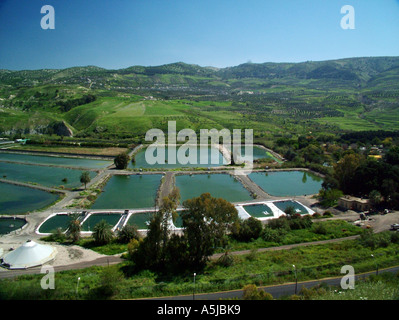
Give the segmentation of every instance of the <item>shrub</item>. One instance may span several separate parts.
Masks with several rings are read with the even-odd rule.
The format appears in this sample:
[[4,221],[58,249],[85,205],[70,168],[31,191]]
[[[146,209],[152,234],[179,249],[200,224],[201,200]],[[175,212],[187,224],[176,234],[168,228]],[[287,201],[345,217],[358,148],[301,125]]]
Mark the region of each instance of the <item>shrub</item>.
[[314,233],[323,235],[327,234],[327,229],[323,223],[315,223],[312,228],[312,230]]
[[283,229],[274,229],[269,226],[266,226],[263,230],[261,234],[262,239],[265,241],[269,242],[273,242],[277,243],[281,242],[286,233],[287,232]]
[[268,293],[261,289],[259,289],[253,284],[248,285],[244,286],[243,291],[243,299],[246,300],[273,300],[273,296],[269,293]]
[[262,223],[257,219],[253,217],[251,217],[248,219],[240,222],[239,227],[235,227],[233,233],[234,231],[233,235],[237,240],[246,242],[259,238],[260,235],[262,231]]
[[118,234],[118,242],[123,243],[128,243],[132,240],[134,239],[139,240],[140,238],[140,236],[136,226],[126,224]]
[[290,228],[288,220],[286,216],[282,216],[276,219],[272,219],[268,221],[268,226],[273,229],[280,229],[288,231],[290,230]]

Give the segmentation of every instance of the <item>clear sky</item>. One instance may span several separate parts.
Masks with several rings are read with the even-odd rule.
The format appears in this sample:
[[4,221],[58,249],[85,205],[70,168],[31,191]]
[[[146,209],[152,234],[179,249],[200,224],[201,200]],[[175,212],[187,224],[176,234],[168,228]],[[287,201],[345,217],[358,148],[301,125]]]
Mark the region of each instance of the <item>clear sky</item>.
[[[298,62],[310,60],[315,61],[351,57],[370,56],[399,56],[399,0],[80,0],[0,0],[0,69],[20,70],[25,69],[60,68],[93,65],[110,69],[124,68],[135,65],[159,65],[181,61],[206,66],[224,67],[233,66],[250,61],[255,63],[268,62]],[[341,9],[345,5],[352,5],[355,10],[355,30],[345,30],[340,27]],[[55,10],[55,30],[42,30],[40,23],[45,14],[40,12],[43,5],[52,5]]]

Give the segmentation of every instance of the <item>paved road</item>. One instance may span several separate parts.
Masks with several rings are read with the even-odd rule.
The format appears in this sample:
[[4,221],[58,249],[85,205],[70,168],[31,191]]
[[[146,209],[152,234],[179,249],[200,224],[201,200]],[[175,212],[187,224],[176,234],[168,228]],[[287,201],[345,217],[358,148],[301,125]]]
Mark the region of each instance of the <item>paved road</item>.
[[[322,283],[332,286],[340,286],[340,284],[342,277],[338,277],[334,278],[326,278],[318,280],[299,282],[297,283],[299,284],[291,283],[279,285],[257,287],[271,294],[275,299],[284,296],[291,295],[295,294],[295,291],[299,292],[302,287],[311,288]],[[211,293],[195,294],[195,300],[222,300],[238,298],[238,299],[242,298],[243,294],[243,290],[232,290],[230,291],[219,292]],[[161,297],[144,299],[141,300],[193,300],[193,294],[188,295],[174,296],[165,297]],[[399,273],[399,266],[395,267],[389,268],[379,270],[379,273],[389,272],[394,273]],[[360,274],[355,276],[355,288],[356,286],[356,281],[362,278],[375,274],[374,270],[373,272],[369,272]]]

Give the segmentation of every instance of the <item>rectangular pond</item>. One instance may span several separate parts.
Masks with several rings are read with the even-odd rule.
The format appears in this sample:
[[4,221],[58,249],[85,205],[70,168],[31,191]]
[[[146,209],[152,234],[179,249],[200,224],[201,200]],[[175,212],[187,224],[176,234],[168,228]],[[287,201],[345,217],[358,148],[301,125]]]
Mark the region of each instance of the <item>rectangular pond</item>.
[[305,171],[281,171],[277,172],[253,172],[247,176],[267,193],[273,196],[295,196],[317,194],[321,188],[323,179],[315,175]]
[[122,213],[94,213],[89,215],[89,217],[85,219],[81,226],[81,231],[93,231],[95,226],[101,221],[104,220],[113,228],[119,221],[122,216]]
[[279,209],[284,212],[289,207],[293,207],[296,213],[303,214],[307,214],[309,213],[307,209],[302,205],[299,203],[295,201],[289,200],[285,200],[281,201],[273,201],[273,204]]
[[0,183],[0,214],[22,214],[33,211],[41,209],[48,206],[53,203],[59,198],[58,194],[51,193],[36,189],[5,183]]
[[[146,152],[153,157],[159,156],[157,147],[149,146],[138,151],[134,158],[136,159],[134,164],[130,162],[128,168],[136,169],[139,168],[166,168],[164,169],[183,168],[185,167],[190,168],[199,167],[203,168],[212,167],[216,167],[225,165],[223,156],[217,148],[211,147],[192,147],[188,149],[184,149],[179,147],[170,150],[169,146],[164,148],[164,153],[161,157],[162,161],[157,161],[157,163],[153,164],[148,163],[146,159]],[[172,152],[174,159],[169,158],[169,152]],[[191,156],[193,160],[188,161]]]
[[162,175],[158,174],[149,174],[147,175],[113,175],[104,188],[103,191],[92,206],[93,209],[119,209],[142,208],[147,208],[155,206],[156,197]]
[[[0,178],[28,183],[36,183],[48,187],[58,187],[63,186],[66,188],[75,188],[81,186],[80,177],[83,171],[81,170],[56,167],[50,167],[21,164],[0,162]],[[90,171],[90,177],[93,178],[96,176],[97,172]]]
[[251,200],[253,199],[248,190],[244,188],[240,182],[228,174],[195,174],[191,175],[176,175],[176,186],[179,188],[181,197],[181,202],[199,196],[204,193],[210,193],[212,197],[224,199],[231,202],[241,202]]
[[111,165],[113,161],[102,160],[82,158],[67,157],[61,156],[63,157],[52,156],[36,155],[17,153],[12,153],[0,152],[0,161],[9,161],[25,163],[30,164],[43,164],[64,166],[71,167],[80,168],[97,169],[101,169]]
[[247,213],[253,217],[257,218],[261,218],[272,217],[274,216],[273,212],[270,207],[264,204],[252,204],[250,205],[244,205],[242,206],[243,208]]

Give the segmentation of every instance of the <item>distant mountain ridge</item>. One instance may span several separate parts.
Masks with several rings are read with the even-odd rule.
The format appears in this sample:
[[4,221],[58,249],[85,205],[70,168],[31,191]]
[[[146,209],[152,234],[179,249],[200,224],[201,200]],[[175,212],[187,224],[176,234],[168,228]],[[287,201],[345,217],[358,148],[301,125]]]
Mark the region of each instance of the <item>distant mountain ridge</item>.
[[399,67],[399,57],[364,57],[360,58],[348,58],[335,60],[319,61],[311,61],[296,63],[274,63],[270,62],[262,63],[246,63],[236,66],[223,68],[207,67],[202,67],[198,65],[181,62],[174,63],[157,66],[133,66],[121,69],[106,69],[94,66],[78,67],[74,67],[63,69],[22,70],[20,71],[0,70],[0,82],[26,79],[46,81],[71,77],[102,76],[109,76],[114,74],[121,75],[137,75],[154,76],[158,75],[171,74],[187,76],[200,76],[213,78],[230,79],[256,78],[261,79],[273,79],[287,77],[303,79],[335,79],[346,80],[367,81],[382,72],[388,71]]

